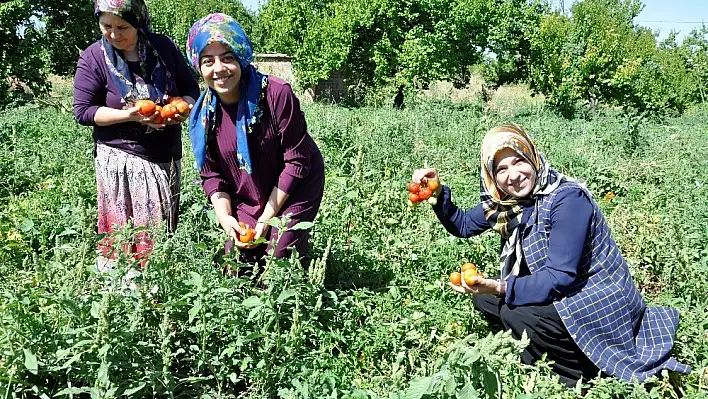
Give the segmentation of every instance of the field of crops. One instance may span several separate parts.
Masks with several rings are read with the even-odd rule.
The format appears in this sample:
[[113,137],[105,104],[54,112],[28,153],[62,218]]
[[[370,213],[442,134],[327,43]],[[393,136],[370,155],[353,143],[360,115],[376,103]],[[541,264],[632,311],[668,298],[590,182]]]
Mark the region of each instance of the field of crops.
[[[71,93],[64,91],[49,105],[29,105],[0,113],[0,397],[109,398],[113,397],[250,398],[619,398],[708,397],[708,134],[708,109],[691,109],[682,118],[635,124],[608,110],[586,119],[566,120],[555,116],[536,101],[455,104],[427,99],[402,110],[309,105],[304,107],[309,127],[325,158],[327,179],[323,204],[313,229],[312,249],[316,262],[306,271],[294,260],[270,260],[262,282],[222,275],[221,266],[239,267],[232,258],[219,259],[224,240],[199,185],[186,139],[180,225],[174,235],[160,234],[150,262],[130,287],[122,278],[131,265],[124,259],[112,274],[95,271],[95,188],[90,129],[78,126],[67,111]],[[606,378],[570,391],[551,377],[547,365],[523,366],[517,358],[524,345],[503,334],[490,336],[485,320],[471,310],[471,299],[439,286],[449,273],[470,260],[490,274],[496,269],[499,240],[492,232],[468,241],[448,236],[427,205],[409,209],[404,189],[413,169],[426,164],[439,169],[458,206],[474,206],[479,194],[479,143],[485,131],[499,122],[517,122],[530,131],[554,168],[586,181],[607,218],[647,303],[677,307],[682,315],[673,354],[692,367],[694,373],[679,379],[664,375],[640,386]],[[128,228],[118,238],[130,237]]]

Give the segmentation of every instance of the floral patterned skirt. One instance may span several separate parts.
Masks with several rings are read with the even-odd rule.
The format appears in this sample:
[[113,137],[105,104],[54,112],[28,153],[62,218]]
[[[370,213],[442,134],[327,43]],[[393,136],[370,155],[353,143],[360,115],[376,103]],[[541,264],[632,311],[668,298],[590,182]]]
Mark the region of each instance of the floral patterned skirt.
[[[167,222],[168,229],[173,232],[176,227],[178,219],[181,161],[162,163],[153,163],[124,151],[101,144],[97,144],[95,162],[97,189],[98,223],[98,233],[107,235],[98,242],[98,267],[106,266],[110,267],[109,260],[114,259],[117,254],[113,245],[114,239],[111,233],[131,222],[134,227],[145,226],[150,227],[159,225],[163,220]],[[133,237],[130,244],[124,245],[122,250],[131,254],[136,259],[144,259],[152,249],[153,244],[149,231],[140,231]]]

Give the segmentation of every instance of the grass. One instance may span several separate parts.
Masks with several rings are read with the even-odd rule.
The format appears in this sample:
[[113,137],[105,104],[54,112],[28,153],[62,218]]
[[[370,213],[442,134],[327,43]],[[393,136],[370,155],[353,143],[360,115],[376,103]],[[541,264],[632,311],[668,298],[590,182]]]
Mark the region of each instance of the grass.
[[[90,129],[77,126],[68,112],[62,111],[70,93],[62,92],[43,106],[31,105],[5,111],[0,118],[0,394],[6,397],[112,397],[122,395],[138,397],[455,397],[456,392],[476,392],[482,397],[596,398],[607,397],[708,397],[708,301],[704,293],[708,277],[708,111],[695,108],[680,118],[642,124],[631,136],[626,119],[605,110],[592,119],[564,120],[547,111],[538,101],[520,95],[518,87],[496,92],[492,106],[425,99],[401,111],[385,108],[350,109],[318,104],[304,106],[309,129],[324,154],[326,168],[325,195],[310,244],[321,268],[308,273],[292,260],[270,260],[264,289],[247,278],[224,277],[211,261],[219,254],[224,239],[201,191],[186,137],[180,226],[173,236],[160,235],[151,263],[138,279],[139,288],[131,291],[117,284],[130,265],[126,258],[112,276],[92,271],[95,241],[95,189]],[[490,233],[468,241],[449,237],[426,206],[408,209],[404,189],[413,169],[425,165],[437,167],[459,206],[473,206],[479,198],[479,145],[484,131],[501,122],[517,122],[529,130],[552,165],[567,174],[585,180],[603,211],[648,303],[678,308],[682,314],[674,351],[676,358],[693,366],[693,373],[676,382],[663,375],[645,385],[626,384],[610,378],[578,390],[566,390],[550,376],[547,366],[523,367],[516,358],[522,345],[506,336],[489,336],[486,323],[472,311],[470,299],[439,287],[450,271],[471,260],[488,274],[497,268],[498,237]],[[454,393],[446,393],[432,382],[445,381]],[[501,393],[490,381],[501,380]]]

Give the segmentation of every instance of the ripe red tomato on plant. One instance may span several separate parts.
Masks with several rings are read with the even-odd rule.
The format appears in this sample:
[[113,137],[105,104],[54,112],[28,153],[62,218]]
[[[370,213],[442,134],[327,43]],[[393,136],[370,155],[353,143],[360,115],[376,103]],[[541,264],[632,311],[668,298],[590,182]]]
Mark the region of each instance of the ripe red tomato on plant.
[[415,193],[410,193],[408,197],[408,198],[411,202],[415,204],[421,201],[421,199],[419,195]]

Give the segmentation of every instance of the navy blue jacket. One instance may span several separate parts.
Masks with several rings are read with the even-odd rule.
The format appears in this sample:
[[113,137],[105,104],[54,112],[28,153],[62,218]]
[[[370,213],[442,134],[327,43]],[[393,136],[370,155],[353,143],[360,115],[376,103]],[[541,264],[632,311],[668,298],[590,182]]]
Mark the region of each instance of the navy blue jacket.
[[[580,190],[566,190],[558,194],[551,209],[552,228],[549,239],[547,267],[535,274],[521,273],[520,277],[510,276],[507,281],[507,291],[505,302],[512,305],[523,305],[549,303],[562,297],[566,290],[575,280],[582,255],[583,246],[587,236],[589,226],[593,213],[593,207],[589,200]],[[437,203],[433,208],[441,222],[448,232],[457,237],[468,238],[481,234],[491,228],[484,216],[481,204],[468,210],[462,210],[451,202],[450,189],[444,185]],[[521,228],[527,224],[535,206],[530,205],[523,208]],[[525,259],[522,259],[522,270],[528,270]]]

